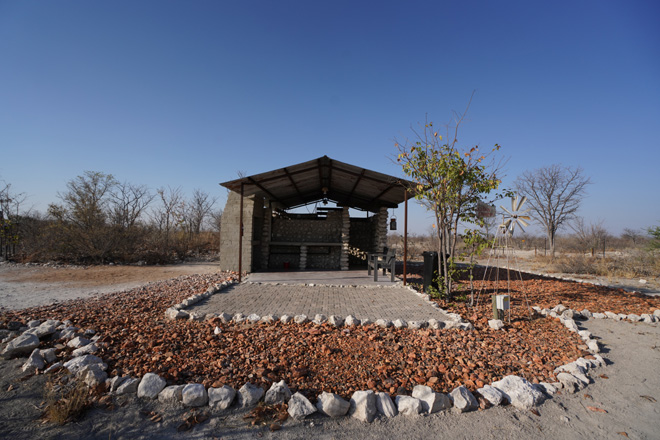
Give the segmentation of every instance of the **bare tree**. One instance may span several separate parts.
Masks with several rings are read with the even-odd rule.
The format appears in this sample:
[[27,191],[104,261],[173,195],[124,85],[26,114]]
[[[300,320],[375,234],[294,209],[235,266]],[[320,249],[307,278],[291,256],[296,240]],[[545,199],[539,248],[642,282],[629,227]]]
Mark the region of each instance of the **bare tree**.
[[117,183],[112,175],[99,172],[85,171],[83,175],[67,182],[67,192],[57,194],[62,201],[62,205],[51,204],[48,209],[51,217],[55,218],[63,229],[69,247],[77,255],[84,258],[92,258],[97,261],[102,261],[111,251],[114,239],[107,229],[109,194]]
[[581,251],[585,252],[590,250],[601,249],[610,235],[603,226],[603,222],[601,219],[599,222],[595,223],[586,224],[582,217],[575,217],[569,225],[574,232]]
[[642,231],[630,228],[624,228],[622,235],[621,233],[621,238],[627,241],[632,242],[634,248],[644,237],[644,233],[643,235]]
[[182,221],[182,212],[185,205],[184,199],[180,187],[174,188],[168,187],[166,188],[158,188],[157,193],[161,202],[160,206],[154,209],[152,213],[152,219],[163,236],[163,249],[167,252],[170,242],[171,234]]
[[211,227],[214,232],[221,233],[221,221],[223,213],[223,209],[218,209],[210,213],[211,222]]
[[209,194],[197,189],[193,190],[193,196],[191,201],[188,206],[188,213],[187,217],[191,234],[199,234],[206,220],[209,216],[213,207],[217,200],[217,197],[210,197]]
[[146,186],[142,185],[135,185],[125,182],[116,185],[111,193],[111,220],[113,224],[122,228],[127,229],[132,228],[136,223],[144,211],[156,196],[151,194]]
[[0,183],[0,184],[0,214],[1,212],[0,219],[3,217],[9,219],[20,216],[20,208],[27,198],[26,193],[14,193],[11,189],[11,184],[4,182]]
[[494,236],[501,222],[497,215],[492,217],[482,217],[483,224],[483,228],[485,233],[486,239],[489,239]]
[[565,223],[573,218],[586,194],[586,186],[591,183],[590,178],[584,176],[583,171],[580,167],[574,168],[566,167],[556,164],[531,171],[526,171],[516,179],[515,186],[518,193],[528,198],[530,208],[536,213],[536,221],[544,226],[550,246],[551,255],[555,257],[555,239],[558,229]]

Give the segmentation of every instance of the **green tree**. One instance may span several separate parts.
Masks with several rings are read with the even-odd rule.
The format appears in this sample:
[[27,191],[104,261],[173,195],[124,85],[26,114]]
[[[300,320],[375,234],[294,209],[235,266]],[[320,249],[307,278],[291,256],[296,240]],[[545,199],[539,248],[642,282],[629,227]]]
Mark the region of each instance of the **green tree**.
[[413,130],[414,136],[413,140],[396,141],[395,146],[398,150],[397,159],[406,175],[417,184],[415,194],[416,199],[424,206],[433,213],[435,220],[435,232],[438,237],[439,273],[448,275],[443,277],[443,290],[451,297],[453,285],[452,273],[455,269],[459,223],[468,223],[482,226],[482,220],[477,217],[477,204],[499,187],[501,182],[498,176],[501,162],[496,163],[490,155],[501,148],[497,143],[490,153],[482,154],[477,146],[464,150],[458,147],[458,129],[468,110],[462,114],[456,114],[455,122],[446,126],[449,141],[443,143],[443,138],[428,120],[420,130]]
[[660,249],[660,226],[656,226],[648,229],[647,231],[650,238],[648,245],[649,250],[654,251]]

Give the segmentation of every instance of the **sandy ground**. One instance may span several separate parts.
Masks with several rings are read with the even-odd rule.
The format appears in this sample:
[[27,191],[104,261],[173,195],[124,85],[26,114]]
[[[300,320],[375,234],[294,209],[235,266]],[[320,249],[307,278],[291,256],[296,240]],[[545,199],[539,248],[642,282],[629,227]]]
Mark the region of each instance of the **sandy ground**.
[[0,309],[17,309],[50,304],[61,301],[130,289],[152,282],[173,278],[182,275],[213,273],[220,271],[217,264],[201,263],[191,263],[161,266],[101,266],[79,267],[52,267],[37,265],[29,266],[0,263]]
[[[412,439],[442,438],[463,439],[508,439],[512,438],[571,439],[616,439],[620,438],[657,439],[660,429],[660,377],[656,372],[660,361],[660,326],[637,323],[592,320],[582,326],[600,337],[610,365],[592,371],[593,384],[575,395],[558,395],[538,407],[538,415],[508,406],[463,414],[447,412],[426,416],[405,417],[401,416],[391,419],[377,419],[373,424],[366,424],[348,417],[332,419],[314,415],[303,421],[287,420],[280,431],[271,433],[266,426],[253,427],[244,419],[245,411],[211,412],[209,420],[188,431],[179,433],[176,428],[189,413],[185,408],[132,398],[118,399],[114,410],[93,409],[77,422],[62,426],[44,424],[40,421],[44,376],[34,376],[24,381],[19,380],[24,375],[19,368],[23,360],[0,361],[0,431],[2,437],[17,439],[71,439],[142,439],[263,438],[300,439],[311,437],[325,439],[353,438],[376,439],[389,438]],[[163,422],[153,423],[142,413],[153,411],[163,416]],[[601,408],[607,412],[593,412],[588,406]]]

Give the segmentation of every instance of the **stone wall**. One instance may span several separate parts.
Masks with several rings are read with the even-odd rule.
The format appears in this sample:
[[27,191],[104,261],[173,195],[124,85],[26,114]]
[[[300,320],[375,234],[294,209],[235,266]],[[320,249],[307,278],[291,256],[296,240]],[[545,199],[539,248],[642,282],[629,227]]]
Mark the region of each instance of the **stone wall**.
[[[349,244],[351,249],[359,251],[361,253],[375,252],[375,241],[374,243],[375,226],[374,217],[367,218],[350,218],[350,237]],[[357,256],[352,253],[349,256],[349,268],[355,268],[366,267],[367,263],[366,259]]]
[[[220,263],[220,267],[224,270],[238,271],[239,241],[240,194],[232,191],[228,194],[227,202],[221,220]],[[256,202],[254,198],[245,197],[243,203],[243,220],[244,225],[243,244],[242,267],[243,271],[252,271],[254,236],[254,218]],[[259,215],[263,209],[260,205],[257,214]]]
[[342,245],[341,249],[340,260],[340,270],[349,270],[349,252],[350,230],[350,221],[349,208],[343,206],[341,226],[342,224],[341,237]]
[[288,217],[276,217],[272,219],[272,224],[271,241],[278,242],[330,242],[337,243],[341,241],[342,223],[341,212],[329,212],[327,218],[312,218],[308,217],[296,218],[295,214]]
[[[321,270],[328,269],[348,270],[350,266],[359,267],[366,265],[366,261],[351,255],[350,248],[364,252],[381,252],[386,244],[388,212],[386,208],[382,208],[376,215],[366,219],[358,218],[350,219],[348,207],[338,211],[329,211],[326,218],[307,215],[274,216],[269,202],[261,198],[245,197],[243,204],[244,225],[242,269],[248,272],[259,270],[283,270],[286,264],[291,271],[301,268]],[[238,271],[238,256],[240,201],[240,194],[230,191],[221,221],[220,266],[223,270]],[[334,246],[309,246],[301,252],[300,246],[273,245],[272,242],[313,243],[334,243]]]
[[[333,243],[337,244],[341,242],[343,212],[330,211],[326,218],[309,215],[298,215],[292,214],[286,217],[272,217],[270,224],[270,242],[315,243]],[[305,249],[298,246],[275,245],[269,244],[267,267],[272,270],[283,270],[286,264],[291,269],[340,269],[340,250],[338,246],[309,246]],[[264,236],[266,227],[264,222]]]
[[388,221],[388,215],[387,208],[381,207],[378,214],[374,215],[374,234],[375,252],[383,252],[384,247],[387,245]]

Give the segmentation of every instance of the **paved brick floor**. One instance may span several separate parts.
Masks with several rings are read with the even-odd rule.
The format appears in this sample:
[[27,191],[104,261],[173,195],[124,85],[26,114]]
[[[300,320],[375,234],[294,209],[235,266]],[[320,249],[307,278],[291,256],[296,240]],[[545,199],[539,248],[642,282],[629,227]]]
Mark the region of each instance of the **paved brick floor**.
[[448,319],[445,314],[434,308],[414,293],[404,287],[336,287],[324,285],[319,286],[243,283],[229,288],[188,309],[190,311],[206,313],[227,313],[231,314],[242,313],[246,315],[253,313],[260,315],[274,314],[280,316],[285,314],[290,315],[304,314],[313,319],[315,314],[336,315],[345,317],[350,314],[360,319],[368,318],[374,320],[381,318],[392,320],[401,318],[407,321],[435,319],[444,321]]

